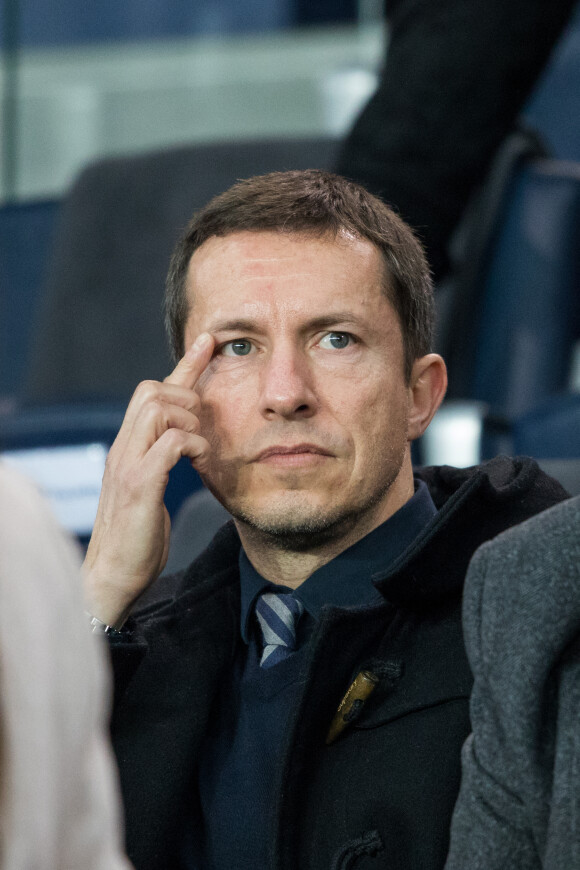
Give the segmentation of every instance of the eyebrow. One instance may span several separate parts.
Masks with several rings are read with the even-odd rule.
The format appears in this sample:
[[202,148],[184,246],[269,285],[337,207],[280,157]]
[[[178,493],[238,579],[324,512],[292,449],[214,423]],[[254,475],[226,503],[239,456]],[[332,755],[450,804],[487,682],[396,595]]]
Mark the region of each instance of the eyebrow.
[[[340,311],[338,312],[333,312],[313,318],[304,325],[303,329],[323,329],[338,324],[361,326],[365,325],[363,320],[351,311]],[[217,321],[208,325],[207,330],[212,333],[227,332],[251,332],[262,329],[261,324],[256,320],[240,318]]]
[[255,321],[248,319],[232,319],[217,321],[208,325],[207,329],[210,333],[221,332],[227,332],[234,331],[238,332],[251,331],[255,330],[257,325]]

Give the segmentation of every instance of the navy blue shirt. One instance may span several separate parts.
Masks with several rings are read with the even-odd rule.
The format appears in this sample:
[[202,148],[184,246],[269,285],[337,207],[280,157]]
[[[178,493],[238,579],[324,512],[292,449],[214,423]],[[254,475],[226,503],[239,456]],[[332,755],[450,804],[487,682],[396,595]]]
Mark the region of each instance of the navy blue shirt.
[[224,685],[212,718],[216,729],[206,738],[199,775],[199,790],[204,822],[204,829],[197,858],[192,866],[206,870],[250,870],[268,866],[267,843],[271,840],[269,827],[275,823],[270,810],[273,803],[273,773],[286,722],[299,699],[304,679],[308,640],[324,605],[332,605],[347,608],[372,605],[382,599],[372,582],[373,576],[383,573],[412,542],[437,512],[425,483],[417,480],[415,495],[387,521],[311,575],[294,593],[304,604],[305,612],[298,626],[298,648],[294,654],[269,669],[259,668],[262,646],[254,608],[257,597],[264,591],[280,591],[285,588],[268,582],[255,571],[242,549],[240,557],[241,603],[241,632],[242,640],[232,670]]

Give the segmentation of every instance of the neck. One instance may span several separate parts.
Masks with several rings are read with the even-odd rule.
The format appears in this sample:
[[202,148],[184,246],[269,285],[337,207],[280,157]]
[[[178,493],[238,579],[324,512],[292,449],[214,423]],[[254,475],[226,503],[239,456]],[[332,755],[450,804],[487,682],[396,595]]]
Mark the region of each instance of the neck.
[[389,491],[385,500],[337,526],[336,532],[310,548],[298,547],[294,548],[290,545],[281,544],[270,535],[236,518],[235,522],[245,553],[252,564],[261,576],[273,583],[287,586],[294,589],[299,586],[318,569],[332,560],[383,523],[410,499],[414,492],[412,471],[410,467],[407,474],[401,474]]

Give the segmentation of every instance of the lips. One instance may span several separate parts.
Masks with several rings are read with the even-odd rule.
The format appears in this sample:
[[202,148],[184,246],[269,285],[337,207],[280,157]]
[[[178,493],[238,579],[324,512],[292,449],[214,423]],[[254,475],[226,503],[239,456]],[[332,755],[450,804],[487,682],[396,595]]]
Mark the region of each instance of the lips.
[[329,451],[315,444],[306,443],[295,445],[275,445],[265,449],[258,454],[255,460],[259,462],[272,457],[279,456],[287,456],[308,454],[312,454],[326,456],[334,455]]

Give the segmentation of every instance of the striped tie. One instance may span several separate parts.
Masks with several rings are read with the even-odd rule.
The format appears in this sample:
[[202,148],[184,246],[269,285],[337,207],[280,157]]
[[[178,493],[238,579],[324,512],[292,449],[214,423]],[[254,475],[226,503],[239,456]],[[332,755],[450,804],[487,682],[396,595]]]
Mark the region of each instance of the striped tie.
[[296,647],[296,628],[298,621],[304,610],[304,605],[289,593],[263,593],[256,602],[256,614],[262,631],[263,651],[260,666],[264,668],[269,668],[291,655]]

